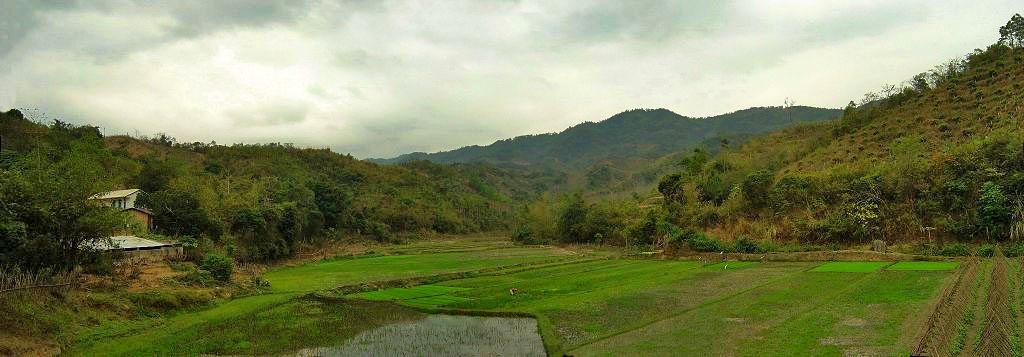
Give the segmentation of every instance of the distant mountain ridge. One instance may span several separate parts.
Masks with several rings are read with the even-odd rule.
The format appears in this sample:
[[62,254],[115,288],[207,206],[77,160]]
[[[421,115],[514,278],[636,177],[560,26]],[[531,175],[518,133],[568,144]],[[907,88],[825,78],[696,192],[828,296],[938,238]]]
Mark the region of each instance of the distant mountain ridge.
[[683,116],[666,109],[636,109],[623,112],[598,122],[585,122],[556,133],[529,135],[500,140],[486,146],[472,145],[449,151],[433,153],[414,152],[389,159],[369,159],[374,162],[389,164],[423,160],[441,163],[484,162],[500,166],[533,169],[554,169],[567,170],[582,169],[598,163],[609,161],[621,166],[637,160],[653,160],[674,153],[691,149],[710,139],[742,137],[770,132],[804,122],[831,120],[841,115],[842,110],[801,106],[787,107],[757,107],[706,118],[695,118]]

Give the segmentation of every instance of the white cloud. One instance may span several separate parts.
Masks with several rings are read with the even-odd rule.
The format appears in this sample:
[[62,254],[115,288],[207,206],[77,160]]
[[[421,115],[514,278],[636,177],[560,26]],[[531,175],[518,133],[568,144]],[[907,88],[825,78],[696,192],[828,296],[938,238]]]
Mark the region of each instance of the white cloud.
[[185,141],[252,142],[278,141],[333,148],[362,157],[389,156],[405,152],[445,150],[522,134],[555,131],[585,120],[598,120],[623,110],[638,107],[665,107],[685,115],[711,115],[752,106],[778,105],[788,96],[802,104],[837,107],[884,83],[896,83],[945,59],[994,42],[996,31],[1020,5],[1010,0],[881,1],[757,0],[682,3],[673,1],[420,1],[416,0],[228,3],[182,0],[157,3],[111,0],[89,7],[35,8],[26,3],[15,9],[25,12],[23,26],[0,56],[9,73],[0,70],[0,107],[41,108],[68,121],[105,126],[109,133],[139,131],[145,133],[166,132]]

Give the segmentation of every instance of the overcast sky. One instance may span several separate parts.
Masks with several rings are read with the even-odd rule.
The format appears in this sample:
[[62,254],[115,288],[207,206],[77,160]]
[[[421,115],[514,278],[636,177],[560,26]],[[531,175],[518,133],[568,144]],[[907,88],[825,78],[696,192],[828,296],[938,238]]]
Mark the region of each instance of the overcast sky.
[[838,107],[885,83],[897,83],[952,57],[995,42],[999,29],[1014,12],[1024,12],[1021,0],[679,1],[444,0],[438,1],[296,1],[120,0],[80,2],[0,0],[0,108],[38,108],[36,116],[101,126],[108,134],[165,132],[183,141],[252,142],[292,142],[300,146],[327,147],[359,157],[388,157],[412,151],[439,151],[525,134],[558,131],[582,121],[597,121],[627,109],[664,107],[687,116],[708,116],[755,106],[781,105],[787,96],[802,105]]

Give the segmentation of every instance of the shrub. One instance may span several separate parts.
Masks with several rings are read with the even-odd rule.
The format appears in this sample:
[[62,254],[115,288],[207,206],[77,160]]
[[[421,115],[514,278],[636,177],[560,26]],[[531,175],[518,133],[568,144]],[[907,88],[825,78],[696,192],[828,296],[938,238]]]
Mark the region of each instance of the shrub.
[[688,240],[688,245],[692,250],[700,252],[705,252],[728,251],[727,246],[722,242],[714,238],[709,237],[705,234],[701,232],[693,231],[695,233]]
[[985,244],[980,246],[977,250],[976,255],[980,257],[991,257],[994,255],[995,247],[991,244]]
[[757,243],[745,235],[741,235],[734,244],[734,251],[741,253],[754,253],[759,252],[760,248]]
[[1015,243],[1005,248],[1004,252],[1005,256],[1010,257],[1015,257],[1024,256],[1024,243]]
[[209,286],[216,285],[217,281],[208,270],[191,270],[175,279],[187,285],[200,286]]
[[219,255],[210,255],[201,264],[201,269],[208,271],[215,278],[219,281],[224,282],[229,282],[234,268],[234,264],[231,258]]
[[938,254],[944,256],[966,256],[970,255],[970,251],[969,247],[965,244],[961,243],[955,243],[946,245],[940,248]]
[[741,186],[744,196],[752,206],[756,208],[766,206],[769,201],[768,197],[773,183],[773,176],[768,170],[760,170],[749,174],[744,180]]

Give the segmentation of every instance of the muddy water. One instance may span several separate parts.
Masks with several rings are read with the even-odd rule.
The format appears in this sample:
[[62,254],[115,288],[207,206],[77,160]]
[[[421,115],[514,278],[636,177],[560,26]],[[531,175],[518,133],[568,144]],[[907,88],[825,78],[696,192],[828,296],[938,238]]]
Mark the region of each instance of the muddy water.
[[536,321],[530,318],[481,317],[444,315],[430,315],[421,320],[391,324],[363,332],[340,345],[303,349],[293,356],[491,356],[546,356]]

